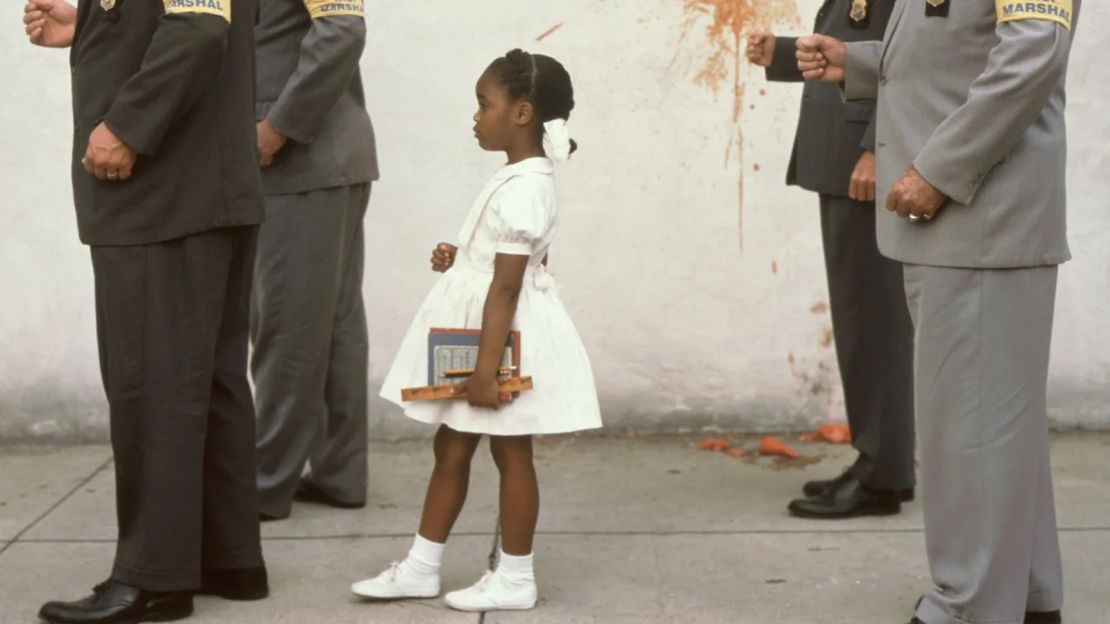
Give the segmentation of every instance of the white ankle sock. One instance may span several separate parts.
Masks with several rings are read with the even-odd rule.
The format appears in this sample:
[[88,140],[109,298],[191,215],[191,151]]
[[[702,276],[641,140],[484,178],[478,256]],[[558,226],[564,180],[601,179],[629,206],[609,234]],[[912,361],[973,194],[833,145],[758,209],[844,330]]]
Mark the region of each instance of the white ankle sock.
[[505,580],[513,584],[530,584],[535,582],[534,577],[533,554],[529,554],[524,556],[518,556],[508,555],[502,549],[497,568],[497,573],[502,576]]
[[438,575],[441,564],[443,552],[445,548],[445,544],[433,542],[416,533],[412,546],[404,563],[409,571],[419,576]]

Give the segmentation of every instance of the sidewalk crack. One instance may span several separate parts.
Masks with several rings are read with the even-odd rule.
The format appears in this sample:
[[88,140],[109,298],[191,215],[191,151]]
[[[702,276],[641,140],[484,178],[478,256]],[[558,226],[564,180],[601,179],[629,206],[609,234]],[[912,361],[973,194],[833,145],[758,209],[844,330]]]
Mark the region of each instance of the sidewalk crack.
[[72,497],[76,493],[83,488],[110,465],[113,463],[113,457],[109,457],[87,477],[80,482],[61,498],[24,528],[9,541],[0,548],[0,557],[14,544],[20,541],[23,536]]

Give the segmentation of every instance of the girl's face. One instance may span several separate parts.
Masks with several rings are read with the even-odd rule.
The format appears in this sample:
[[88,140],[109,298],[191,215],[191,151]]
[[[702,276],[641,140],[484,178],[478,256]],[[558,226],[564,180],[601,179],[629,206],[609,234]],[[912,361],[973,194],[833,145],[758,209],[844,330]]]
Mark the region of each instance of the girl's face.
[[475,136],[482,148],[489,151],[507,151],[528,128],[533,118],[532,104],[525,99],[512,100],[494,72],[486,71],[480,78],[476,86],[478,108],[473,117]]

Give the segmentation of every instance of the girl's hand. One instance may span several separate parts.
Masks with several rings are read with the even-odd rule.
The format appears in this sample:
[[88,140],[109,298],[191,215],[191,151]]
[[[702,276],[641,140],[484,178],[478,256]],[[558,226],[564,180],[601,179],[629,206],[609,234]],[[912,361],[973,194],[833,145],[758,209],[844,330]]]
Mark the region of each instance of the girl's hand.
[[476,374],[470,377],[465,381],[456,385],[454,390],[455,394],[465,394],[471,407],[497,409],[503,404],[508,402],[512,399],[508,393],[502,393],[497,378]]
[[436,272],[445,272],[453,266],[457,252],[457,247],[446,243],[439,243],[433,251],[431,259],[432,270]]

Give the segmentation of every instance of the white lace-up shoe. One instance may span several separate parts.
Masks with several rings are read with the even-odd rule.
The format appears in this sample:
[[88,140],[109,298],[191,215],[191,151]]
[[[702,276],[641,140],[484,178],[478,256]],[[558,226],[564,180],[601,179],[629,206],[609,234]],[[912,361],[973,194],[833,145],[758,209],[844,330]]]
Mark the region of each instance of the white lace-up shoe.
[[468,588],[448,593],[445,598],[446,604],[453,609],[470,612],[477,612],[503,610],[525,610],[532,609],[536,606],[538,594],[536,584],[532,581],[516,583],[511,583],[503,576],[493,571],[487,571],[476,584]]
[[393,562],[387,570],[373,578],[357,582],[352,585],[351,589],[354,594],[366,598],[380,600],[391,600],[415,598],[434,598],[440,595],[440,579],[438,574],[422,576],[414,574],[405,567],[404,563]]

